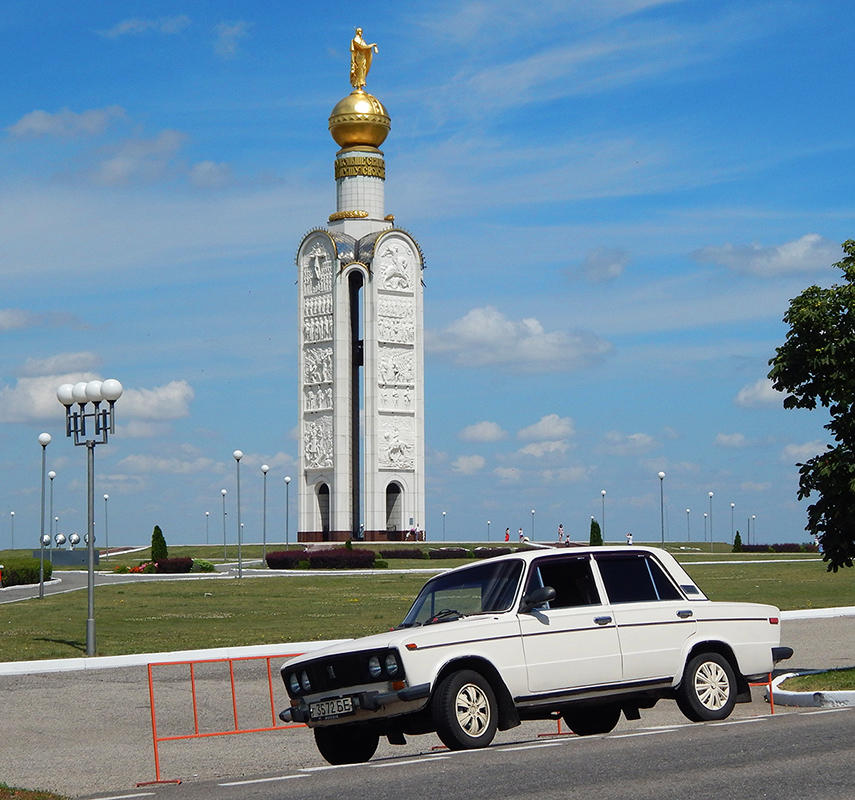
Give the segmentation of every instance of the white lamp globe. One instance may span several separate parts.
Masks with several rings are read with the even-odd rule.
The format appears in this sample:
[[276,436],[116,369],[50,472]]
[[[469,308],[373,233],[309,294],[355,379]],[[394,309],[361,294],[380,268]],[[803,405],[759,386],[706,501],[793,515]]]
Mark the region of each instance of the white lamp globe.
[[122,385],[117,379],[110,379],[103,381],[100,388],[103,399],[111,403],[117,401],[122,395],[124,390]]
[[73,391],[73,385],[69,383],[65,383],[58,387],[56,395],[60,403],[67,407],[71,406],[74,402]]
[[41,433],[38,438],[39,444],[45,447],[51,443],[52,437],[47,433]]
[[88,400],[94,403],[98,403],[103,399],[102,392],[102,381],[96,380],[87,382],[86,387],[86,396]]
[[233,455],[234,459],[239,462],[243,456],[243,452],[239,450],[234,450]]
[[87,403],[88,399],[86,395],[86,390],[87,382],[78,382],[72,386],[72,394],[74,402],[81,404]]

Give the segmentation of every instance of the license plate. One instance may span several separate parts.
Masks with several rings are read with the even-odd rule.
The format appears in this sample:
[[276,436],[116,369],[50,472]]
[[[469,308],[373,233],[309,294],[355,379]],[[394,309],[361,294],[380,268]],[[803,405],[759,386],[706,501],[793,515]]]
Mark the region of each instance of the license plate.
[[333,699],[320,701],[310,704],[310,715],[312,719],[328,719],[350,714],[354,713],[352,698],[347,697]]

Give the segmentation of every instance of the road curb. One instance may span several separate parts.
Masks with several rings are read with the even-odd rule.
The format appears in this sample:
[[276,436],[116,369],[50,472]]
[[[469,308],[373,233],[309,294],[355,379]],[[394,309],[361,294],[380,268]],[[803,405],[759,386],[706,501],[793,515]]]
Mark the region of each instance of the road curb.
[[799,675],[816,674],[824,672],[820,670],[809,670],[811,671],[793,672],[785,673],[774,678],[772,682],[772,688],[775,704],[789,706],[826,708],[855,707],[855,691],[832,691],[798,692],[779,689],[780,684],[789,678],[795,677]]

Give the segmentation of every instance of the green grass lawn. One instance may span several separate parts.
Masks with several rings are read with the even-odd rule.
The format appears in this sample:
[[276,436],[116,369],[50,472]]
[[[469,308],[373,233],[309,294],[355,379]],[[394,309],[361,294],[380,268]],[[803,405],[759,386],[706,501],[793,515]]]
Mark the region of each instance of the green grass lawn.
[[[401,621],[418,589],[429,576],[422,574],[395,574],[379,572],[370,576],[323,574],[234,579],[203,579],[186,582],[152,582],[98,587],[95,594],[98,655],[108,655],[356,637],[388,629]],[[694,558],[680,556],[687,570],[711,599],[767,602],[788,609],[855,605],[855,576],[847,570],[831,575],[817,556],[800,560],[751,556],[714,558],[714,563],[691,563]],[[0,604],[0,661],[73,657],[85,654],[86,591],[82,591],[8,604]],[[447,568],[472,561],[396,560],[389,567]],[[199,548],[169,548],[174,553],[200,556]],[[139,555],[124,563],[139,563]]]

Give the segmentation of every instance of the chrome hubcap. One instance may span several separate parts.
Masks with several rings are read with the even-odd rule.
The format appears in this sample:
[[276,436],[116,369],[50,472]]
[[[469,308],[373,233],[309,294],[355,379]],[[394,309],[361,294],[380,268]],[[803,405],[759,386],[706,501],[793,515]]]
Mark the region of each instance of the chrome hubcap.
[[490,707],[487,697],[479,687],[473,684],[465,684],[457,694],[455,705],[456,718],[460,727],[468,736],[476,738],[483,734],[490,722]]
[[730,683],[726,672],[720,665],[714,662],[706,662],[699,667],[695,676],[695,689],[698,699],[703,706],[711,710],[720,710],[728,702],[730,687]]

